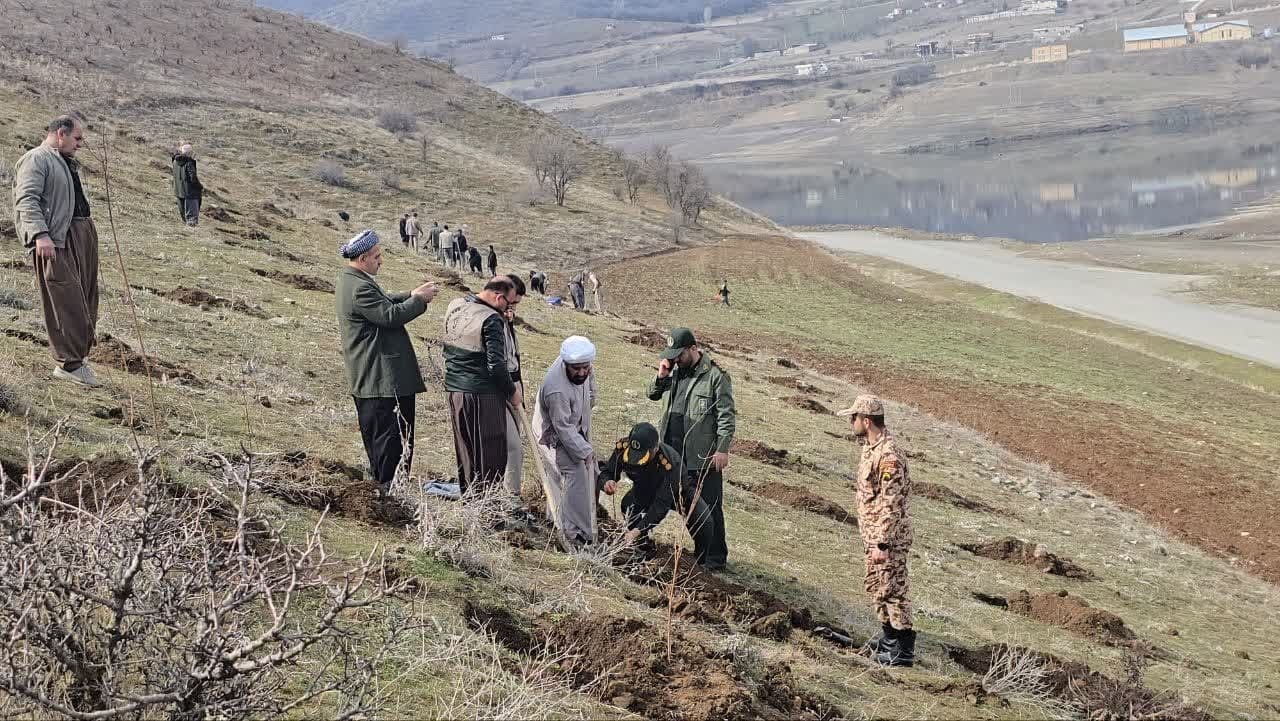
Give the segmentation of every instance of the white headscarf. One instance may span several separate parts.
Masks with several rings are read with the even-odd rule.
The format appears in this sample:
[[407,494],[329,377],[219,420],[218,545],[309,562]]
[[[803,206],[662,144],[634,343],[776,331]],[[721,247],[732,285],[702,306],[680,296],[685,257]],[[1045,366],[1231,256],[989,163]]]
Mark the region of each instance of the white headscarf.
[[560,354],[561,359],[568,364],[579,364],[593,362],[596,356],[596,348],[590,340],[581,336],[571,336],[562,343]]

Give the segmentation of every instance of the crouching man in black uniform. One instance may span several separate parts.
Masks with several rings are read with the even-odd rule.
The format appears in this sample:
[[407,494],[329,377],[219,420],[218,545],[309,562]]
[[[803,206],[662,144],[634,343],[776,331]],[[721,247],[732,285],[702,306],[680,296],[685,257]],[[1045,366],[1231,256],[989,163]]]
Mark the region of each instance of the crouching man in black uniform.
[[683,517],[694,542],[696,561],[703,564],[712,540],[710,509],[699,497],[695,478],[679,471],[679,456],[668,445],[660,443],[657,429],[649,423],[640,423],[633,427],[629,435],[617,441],[614,452],[607,462],[602,463],[598,481],[604,493],[612,496],[623,473],[633,480],[633,488],[622,498],[621,507],[628,529],[624,537],[628,543],[648,540],[649,533],[673,510]]

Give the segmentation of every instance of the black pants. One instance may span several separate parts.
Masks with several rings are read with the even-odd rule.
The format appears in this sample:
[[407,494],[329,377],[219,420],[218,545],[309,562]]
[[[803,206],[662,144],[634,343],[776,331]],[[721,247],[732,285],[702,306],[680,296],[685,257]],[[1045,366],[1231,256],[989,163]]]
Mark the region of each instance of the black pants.
[[192,198],[177,198],[177,204],[180,215],[185,223],[189,225],[197,225],[202,201],[201,197],[194,197]]
[[[693,540],[696,563],[706,565],[708,561],[708,554],[713,542],[713,526],[710,509],[700,497],[694,501],[693,513],[689,515],[688,508],[674,508],[673,512],[681,514],[685,519],[686,526]],[[625,494],[619,505],[624,518],[628,519],[637,518],[648,509],[636,499],[634,489]],[[651,519],[654,524],[660,523],[664,519]],[[650,519],[645,519],[646,525]]]
[[364,445],[374,478],[384,492],[388,489],[397,472],[401,467],[407,473],[411,465],[414,438],[415,396],[410,396],[378,398],[354,398]]
[[728,554],[723,509],[723,473],[709,466],[705,472],[699,471],[693,473],[692,483],[696,486],[700,477],[702,485],[699,501],[705,502],[710,514],[711,525],[707,562],[710,566],[723,566],[727,561]]

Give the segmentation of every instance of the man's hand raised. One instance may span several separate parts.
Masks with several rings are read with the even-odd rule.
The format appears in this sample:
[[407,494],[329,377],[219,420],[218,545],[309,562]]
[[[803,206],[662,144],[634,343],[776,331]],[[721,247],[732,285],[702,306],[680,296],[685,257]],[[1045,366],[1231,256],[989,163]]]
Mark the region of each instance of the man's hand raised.
[[428,282],[423,284],[411,291],[411,295],[419,298],[428,303],[432,301],[439,291],[434,282]]

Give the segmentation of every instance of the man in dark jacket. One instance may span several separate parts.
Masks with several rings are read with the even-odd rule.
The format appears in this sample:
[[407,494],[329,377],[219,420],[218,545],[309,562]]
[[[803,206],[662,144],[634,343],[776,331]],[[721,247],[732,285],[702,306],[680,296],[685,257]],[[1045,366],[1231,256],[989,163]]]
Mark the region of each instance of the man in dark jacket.
[[724,568],[728,555],[723,512],[723,472],[729,462],[728,452],[736,430],[736,413],[730,377],[705,353],[700,350],[692,332],[684,327],[672,330],[666,349],[661,354],[657,375],[649,389],[649,400],[663,400],[661,438],[675,450],[682,472],[695,481],[712,514],[712,543],[708,550],[706,566],[712,570]]
[[493,245],[489,245],[487,260],[490,277],[493,277],[497,275],[496,271],[498,263],[498,258]]
[[701,498],[691,476],[679,472],[677,452],[668,445],[660,442],[657,429],[649,423],[640,423],[633,427],[629,435],[617,441],[614,452],[608,460],[601,464],[599,478],[600,490],[611,496],[623,474],[632,479],[634,487],[623,496],[621,507],[628,529],[624,537],[629,544],[648,537],[650,532],[673,510],[683,517],[694,543],[696,562],[705,565],[712,540],[711,511]]
[[193,150],[189,143],[182,142],[176,152],[172,154],[171,170],[173,178],[175,194],[180,215],[188,226],[196,226],[198,222],[203,190],[197,174],[197,164],[192,154]]
[[545,295],[546,289],[546,274],[540,271],[530,271],[530,286],[541,295]]
[[468,253],[469,247],[468,242],[463,229],[460,225],[456,232],[455,245],[458,261],[458,266],[461,271],[464,259],[468,258]]
[[443,337],[445,368],[445,383],[453,426],[459,485],[465,494],[471,487],[484,491],[502,482],[507,464],[507,409],[520,410],[523,400],[519,386],[512,379],[508,364],[505,313],[521,301],[513,283],[503,276],[489,280],[480,293],[453,300],[445,312]]
[[339,271],[335,285],[338,323],[341,334],[346,375],[356,408],[363,441],[374,478],[384,494],[398,472],[408,473],[412,461],[416,394],[426,391],[406,325],[424,313],[438,291],[433,283],[425,283],[407,294],[386,294],[374,280],[382,264],[382,254],[376,234],[368,229],[339,248],[348,265]]
[[407,225],[409,217],[409,213],[405,213],[399,220],[399,232],[401,239],[403,245],[408,246],[409,244],[409,236],[407,230]]
[[478,276],[483,277],[482,259],[479,250],[472,246],[468,251],[468,263],[470,270]]

